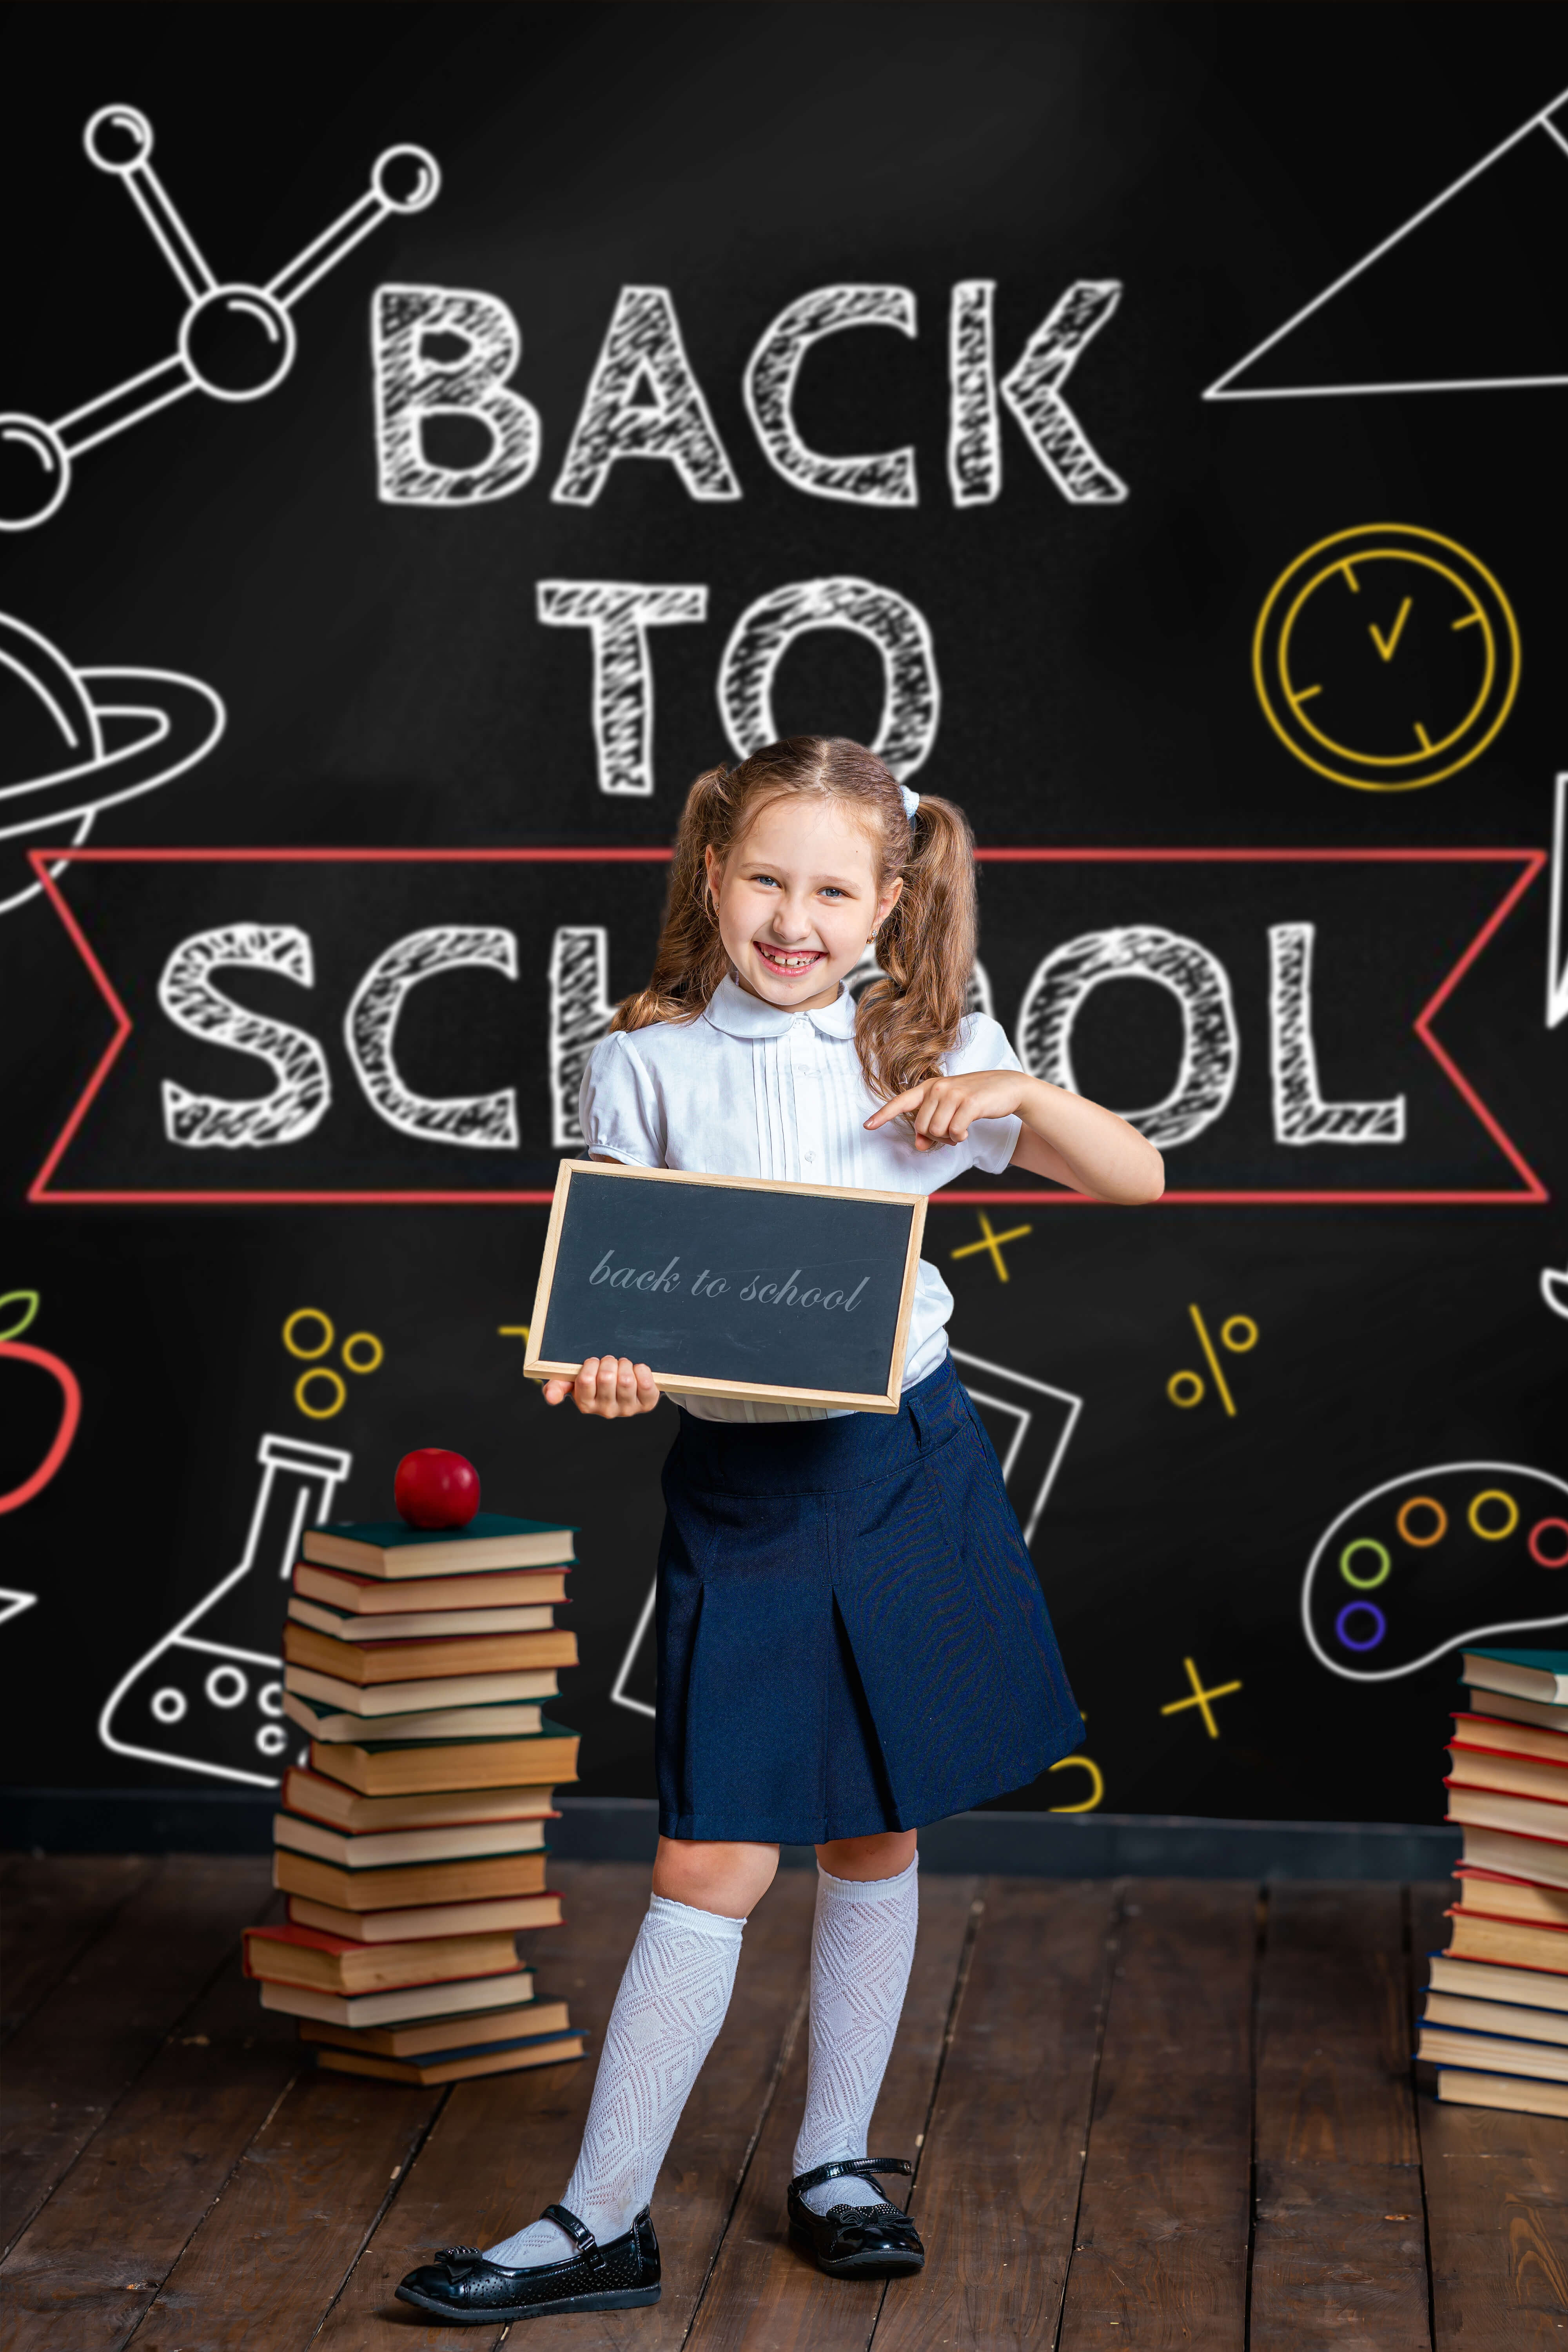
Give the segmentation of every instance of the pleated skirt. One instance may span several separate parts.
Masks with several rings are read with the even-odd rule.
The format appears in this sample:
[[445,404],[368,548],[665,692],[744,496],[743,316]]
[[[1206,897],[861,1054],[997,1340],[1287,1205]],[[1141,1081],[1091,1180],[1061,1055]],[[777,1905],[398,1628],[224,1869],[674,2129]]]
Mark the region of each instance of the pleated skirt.
[[667,1514],[658,1565],[656,1747],[662,1833],[674,1838],[810,1843],[921,1826],[1028,1784],[1084,1738],[1043,1597],[991,1444],[949,1360],[905,1395],[900,1413],[788,1423],[714,1423],[684,1414],[662,1475]]

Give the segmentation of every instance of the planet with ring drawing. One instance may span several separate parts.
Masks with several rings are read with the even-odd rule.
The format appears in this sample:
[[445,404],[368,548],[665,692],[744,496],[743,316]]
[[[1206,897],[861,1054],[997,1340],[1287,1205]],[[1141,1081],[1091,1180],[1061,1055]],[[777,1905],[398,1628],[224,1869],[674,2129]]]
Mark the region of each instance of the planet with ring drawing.
[[20,853],[28,845],[81,845],[101,810],[156,790],[196,765],[216,743],[226,721],[222,699],[202,681],[180,674],[150,668],[76,668],[48,639],[13,616],[0,613],[0,847],[17,852],[14,866],[0,866],[0,914],[18,905],[39,888]]

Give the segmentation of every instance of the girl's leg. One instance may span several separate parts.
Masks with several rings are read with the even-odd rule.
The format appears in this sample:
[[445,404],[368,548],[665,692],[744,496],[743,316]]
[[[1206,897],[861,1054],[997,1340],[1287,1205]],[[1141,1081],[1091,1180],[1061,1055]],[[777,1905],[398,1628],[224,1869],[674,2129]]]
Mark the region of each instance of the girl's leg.
[[[817,1846],[819,1877],[812,1956],[808,2095],[793,2166],[796,2177],[824,2163],[868,2156],[868,2131],[900,2014],[912,1958],[918,1907],[918,1862],[913,1831],[838,1841]],[[805,2202],[820,2214],[842,2205],[880,2203],[883,2193],[864,2178],[842,2177],[804,2192]]]
[[[746,1914],[770,1885],[777,1867],[777,1847],[754,1844],[688,1843],[661,1839],[649,1906],[623,1976],[605,2035],[578,2162],[560,2202],[605,2244],[626,2233],[650,2200],[654,2183],[689,2090],[723,2021],[731,1995]],[[488,2260],[513,2269],[564,2260],[574,2251],[563,2230],[542,2220],[487,2250]]]

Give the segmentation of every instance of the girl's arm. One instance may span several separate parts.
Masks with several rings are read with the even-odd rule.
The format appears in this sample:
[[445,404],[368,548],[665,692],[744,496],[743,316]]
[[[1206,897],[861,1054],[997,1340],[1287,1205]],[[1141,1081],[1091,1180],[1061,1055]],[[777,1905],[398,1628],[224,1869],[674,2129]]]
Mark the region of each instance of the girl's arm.
[[865,1124],[872,1130],[900,1116],[911,1117],[918,1150],[964,1141],[973,1120],[1018,1115],[1024,1128],[1011,1163],[1105,1202],[1129,1206],[1157,1201],[1164,1188],[1162,1155],[1126,1119],[1075,1094],[1013,1069],[932,1078],[884,1104]]

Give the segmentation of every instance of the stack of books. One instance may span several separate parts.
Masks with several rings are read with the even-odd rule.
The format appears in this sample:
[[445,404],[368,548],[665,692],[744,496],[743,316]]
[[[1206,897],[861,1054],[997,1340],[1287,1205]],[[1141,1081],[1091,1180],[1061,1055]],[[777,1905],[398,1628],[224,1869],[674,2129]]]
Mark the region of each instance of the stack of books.
[[1436,2063],[1438,2098],[1485,2107],[1568,2116],[1568,1652],[1479,1648],[1463,1654],[1468,1709],[1456,1715],[1447,1786],[1449,1821],[1463,1827],[1463,1852],[1447,1950],[1433,1954],[1416,2057]]
[[572,1528],[481,1513],[460,1530],[420,1531],[399,1523],[333,1524],[304,1532],[285,1629],[283,1713],[309,1734],[309,1748],[286,1775],[274,1826],[274,1885],[288,1895],[288,1925],[246,1932],[245,1969],[261,1981],[263,2005],[295,2016],[321,2066],[428,2084],[582,2056],[563,2002],[536,1999],[531,1973],[518,1963],[517,1931],[559,1923],[561,1898],[545,1888],[545,1832],[557,1784],[576,1780],[577,1738],[543,1716],[541,1702],[557,1694],[559,1668],[576,1663],[575,1637],[552,1622],[574,1552]]

